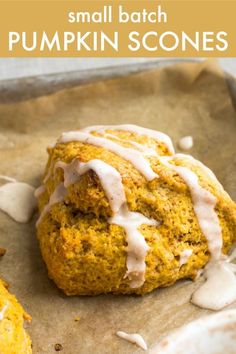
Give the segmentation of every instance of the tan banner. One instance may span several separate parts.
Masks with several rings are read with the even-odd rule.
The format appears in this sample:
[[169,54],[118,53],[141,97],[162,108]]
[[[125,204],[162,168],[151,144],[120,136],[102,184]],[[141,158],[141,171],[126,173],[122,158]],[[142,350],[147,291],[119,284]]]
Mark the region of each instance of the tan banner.
[[215,57],[219,56],[230,57],[236,56],[236,29],[235,25],[236,1],[201,1],[197,0],[179,1],[53,1],[11,1],[0,1],[0,57],[132,57],[137,56],[156,57],[185,57],[194,56]]

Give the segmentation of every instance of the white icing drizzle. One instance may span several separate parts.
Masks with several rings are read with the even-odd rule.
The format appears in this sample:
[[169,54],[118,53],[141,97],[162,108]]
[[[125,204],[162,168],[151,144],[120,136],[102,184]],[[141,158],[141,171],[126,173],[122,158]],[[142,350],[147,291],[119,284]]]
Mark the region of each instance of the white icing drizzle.
[[77,159],[75,159],[69,164],[67,164],[62,162],[58,162],[55,164],[55,168],[61,167],[64,171],[64,185],[67,189],[68,186],[77,182],[80,176],[89,171],[89,170],[93,170],[97,175],[100,181],[106,195],[109,201],[110,206],[113,212],[113,213],[117,213],[120,209],[122,205],[126,203],[126,198],[122,182],[121,176],[117,170],[110,165],[98,159],[91,160],[86,163],[81,162]]
[[7,310],[9,306],[8,301],[3,307],[0,312],[0,320],[1,322],[4,318],[5,313]]
[[105,133],[106,130],[110,130],[127,131],[152,138],[157,141],[159,141],[163,143],[167,146],[169,151],[174,154],[174,148],[171,140],[169,136],[161,132],[154,130],[146,128],[131,124],[124,124],[122,125],[100,125],[90,126],[82,129],[82,131],[86,132],[90,132],[97,131],[95,132]]
[[81,175],[92,169],[97,174],[105,193],[109,201],[110,206],[113,212],[113,216],[107,220],[109,223],[118,225],[124,228],[126,235],[126,239],[128,244],[126,265],[127,269],[126,275],[130,281],[130,287],[135,288],[142,286],[145,280],[145,271],[146,267],[145,260],[147,252],[149,248],[143,236],[138,229],[142,225],[158,225],[158,222],[152,219],[149,219],[143,215],[137,212],[132,212],[128,210],[126,199],[121,176],[117,170],[110,165],[98,159],[92,160],[86,163],[80,162],[77,158],[69,164],[58,162],[55,164],[55,168],[62,168],[64,171],[64,186],[67,187],[71,184],[76,183]]
[[67,191],[63,183],[60,183],[55,189],[54,191],[50,197],[48,204],[46,204],[40,215],[40,216],[36,223],[36,227],[38,227],[40,223],[43,218],[50,210],[52,205],[63,201]]
[[129,161],[149,182],[158,176],[152,169],[148,161],[143,157],[142,153],[136,150],[130,148],[126,148],[108,139],[103,138],[94,136],[84,132],[78,131],[69,131],[71,132],[63,133],[58,142],[61,143],[65,143],[73,141],[76,141],[101,147],[110,151],[118,155],[127,161]]
[[[219,259],[221,255],[222,240],[221,229],[217,215],[214,209],[217,201],[216,197],[212,195],[209,191],[200,186],[197,175],[186,167],[172,165],[166,161],[176,157],[192,159],[190,160],[203,168],[207,175],[219,183],[212,171],[198,161],[187,155],[177,154],[172,157],[158,157],[165,165],[174,170],[184,179],[190,190],[194,206],[194,210],[197,217],[201,229],[207,239],[210,253],[211,252],[211,257]],[[86,128],[82,131],[88,132],[95,131],[103,133],[108,129],[119,130],[127,130],[140,133],[138,127],[134,126],[124,125],[122,126],[95,126]],[[64,133],[66,134],[70,134],[74,135],[74,132]],[[79,134],[81,132],[75,132],[75,134]],[[145,128],[141,128],[142,131]]]
[[182,251],[181,250],[180,255],[179,266],[181,267],[183,265],[187,263],[193,252],[193,250],[191,249],[186,249]]
[[[236,265],[228,262],[235,258],[235,253],[233,252],[229,259],[225,259],[222,255],[222,244],[223,242],[221,226],[215,208],[218,199],[208,191],[200,186],[199,184],[197,175],[187,168],[180,166],[175,166],[167,162],[167,158],[162,158],[163,163],[178,173],[188,186],[191,194],[194,210],[200,227],[208,242],[208,247],[211,254],[211,259],[203,271],[205,281],[193,295],[191,301],[197,306],[213,310],[219,310],[223,308],[236,300]],[[192,158],[187,156],[194,163],[198,165],[216,182],[218,186],[220,185],[212,171],[198,161]],[[180,154],[176,154],[175,157],[187,157]]]
[[46,189],[45,185],[43,185],[39,186],[35,191],[34,194],[36,198],[37,198],[46,191]]
[[175,171],[185,182],[189,188],[192,198],[194,211],[201,229],[208,242],[208,246],[211,256],[211,260],[221,259],[222,239],[222,232],[218,217],[215,211],[215,207],[218,199],[207,190],[200,186],[197,175],[186,167],[178,166],[169,163],[167,160],[171,160],[167,157],[164,158],[161,158],[162,163],[166,166]]
[[141,348],[146,351],[147,349],[147,345],[143,338],[140,334],[135,333],[133,334],[129,334],[125,332],[121,331],[117,331],[116,334],[117,336],[130,342],[134,344],[135,344]]
[[144,156],[157,156],[157,151],[156,153],[155,148],[151,148],[145,145],[143,145],[139,143],[133,141],[122,139],[116,136],[111,134],[107,133],[103,135],[105,136],[103,137],[108,138],[106,137],[111,138],[121,142],[129,143],[131,145],[141,152],[142,152]]
[[[11,217],[11,218],[20,223],[27,223],[30,219],[35,209],[37,204],[35,199],[34,194],[35,189],[27,183],[20,182],[14,181],[16,180],[10,178],[11,182],[7,183],[0,187],[0,209]],[[6,179],[9,180],[9,178]]]
[[178,153],[173,156],[176,158],[178,158],[190,160],[191,164],[201,168],[208,177],[214,181],[214,182],[220,190],[224,190],[223,187],[211,169],[209,168],[200,161],[194,158],[193,156],[185,154]]
[[149,247],[146,242],[144,238],[138,229],[142,224],[154,226],[159,225],[159,223],[153,219],[149,219],[140,213],[134,212],[129,211],[126,205],[122,206],[119,211],[119,212],[112,217],[108,221],[109,223],[118,225],[124,228],[128,245],[127,254],[127,259],[126,263],[127,269],[126,276],[130,279],[130,288],[138,288],[142,286],[145,280],[145,271],[146,267],[145,260]]
[[206,266],[203,273],[205,281],[194,293],[192,297],[191,302],[200,307],[205,308],[216,311],[222,309],[236,300],[236,264],[231,263],[229,262],[235,258],[236,254],[234,254],[227,258],[216,261],[209,262]]
[[179,140],[178,145],[180,148],[180,149],[184,150],[188,150],[192,148],[193,146],[193,137],[191,136],[187,136],[183,137]]

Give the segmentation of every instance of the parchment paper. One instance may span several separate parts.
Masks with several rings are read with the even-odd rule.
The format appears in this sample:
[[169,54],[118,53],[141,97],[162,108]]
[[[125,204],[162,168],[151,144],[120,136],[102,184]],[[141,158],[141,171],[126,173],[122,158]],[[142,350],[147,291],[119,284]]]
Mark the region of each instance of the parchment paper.
[[[235,178],[236,174],[236,116],[224,75],[214,61],[199,63],[184,63],[123,78],[115,79],[66,90],[46,96],[18,103],[0,104],[0,173],[8,175],[29,183],[35,186],[39,185],[46,161],[46,146],[54,141],[62,131],[79,128],[86,125],[133,123],[167,132],[176,143],[181,136],[193,135],[195,144],[191,153],[212,168],[233,198],[236,198]],[[189,302],[191,292],[199,285],[190,281],[183,281],[166,289],[159,289],[144,297],[127,296],[67,297],[48,279],[46,268],[41,258],[36,238],[34,226],[36,215],[30,224],[17,224],[4,214],[0,212],[0,246],[6,248],[7,252],[0,263],[0,276],[6,279],[11,285],[10,289],[33,317],[33,321],[28,327],[33,343],[33,353],[55,353],[54,345],[59,342],[63,347],[62,353],[71,354],[104,353],[142,353],[141,349],[116,337],[115,332],[119,330],[142,333],[149,347],[173,329],[210,312],[196,307]],[[77,316],[81,317],[80,322],[73,321]]]

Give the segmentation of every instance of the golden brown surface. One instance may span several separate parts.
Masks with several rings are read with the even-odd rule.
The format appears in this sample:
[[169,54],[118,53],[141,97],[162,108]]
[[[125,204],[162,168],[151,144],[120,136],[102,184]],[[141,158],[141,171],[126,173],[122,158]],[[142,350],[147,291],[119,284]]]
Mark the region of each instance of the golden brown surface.
[[[49,149],[49,160],[45,175],[58,159],[67,163],[71,162],[75,157],[84,162],[98,158],[110,164],[120,172],[125,190],[128,204],[130,210],[140,212],[146,216],[161,221],[161,226],[149,226],[143,225],[140,229],[146,241],[150,247],[146,259],[146,280],[142,288],[134,289],[129,288],[129,280],[124,278],[126,271],[126,249],[125,232],[120,226],[108,224],[107,219],[111,214],[110,206],[95,172],[91,171],[83,175],[77,183],[69,187],[65,202],[56,204],[52,207],[51,212],[44,217],[38,228],[38,237],[42,254],[48,268],[49,275],[64,292],[69,295],[81,294],[120,293],[129,293],[144,294],[156,288],[170,285],[182,278],[194,278],[198,270],[202,268],[209,259],[209,254],[206,240],[199,227],[194,211],[189,189],[180,177],[174,172],[160,163],[156,157],[150,157],[151,167],[161,178],[149,182],[128,162],[113,153],[102,148],[77,142],[73,142],[65,144],[57,144],[55,148]],[[224,191],[219,190],[218,186],[198,167],[194,166],[188,161],[176,157],[174,164],[188,167],[197,174],[201,185],[206,188],[218,198],[216,209],[222,226],[224,243],[223,252],[227,253],[235,238],[236,232],[236,208],[234,203]],[[46,182],[46,191],[40,198],[39,203],[41,212],[55,188],[63,178],[63,173],[62,169],[57,169],[54,175]],[[162,145],[158,145],[154,140],[127,132],[111,132],[123,139],[131,140],[151,146],[156,145],[157,150],[160,155],[167,154],[166,148]],[[187,264],[179,266],[180,252],[189,247],[194,251]]]
[[24,328],[24,320],[31,320],[30,316],[26,313],[13,295],[8,292],[6,288],[6,284],[0,279],[0,312],[6,305],[7,307],[2,320],[0,318],[0,354],[28,354],[32,353],[31,342],[29,337]]

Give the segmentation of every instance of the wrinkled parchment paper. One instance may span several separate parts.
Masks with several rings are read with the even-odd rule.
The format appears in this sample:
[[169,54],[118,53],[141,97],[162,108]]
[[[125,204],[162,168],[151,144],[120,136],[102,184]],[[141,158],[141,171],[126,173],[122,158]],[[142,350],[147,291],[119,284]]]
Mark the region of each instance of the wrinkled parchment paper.
[[[191,153],[211,167],[232,197],[236,200],[236,115],[224,76],[217,64],[211,61],[200,63],[182,63],[160,69],[65,90],[54,94],[18,103],[0,104],[0,173],[8,175],[38,187],[47,158],[46,151],[47,145],[55,141],[61,132],[93,124],[110,124],[133,123],[163,131],[170,135],[176,143],[182,136],[193,135],[195,144]],[[4,214],[0,212],[0,246],[7,248],[7,253],[0,262],[0,276],[6,279],[11,285],[10,289],[33,317],[32,323],[27,326],[33,342],[33,353],[55,353],[54,345],[59,342],[63,347],[62,353],[70,354],[141,353],[141,349],[116,337],[115,332],[119,330],[142,333],[149,347],[164,335],[179,326],[210,312],[196,307],[189,302],[191,292],[199,285],[190,281],[183,281],[166,289],[157,290],[143,297],[127,296],[67,297],[48,279],[46,268],[41,258],[35,234],[35,216],[30,224],[17,224]],[[78,315],[81,319],[77,322],[73,321]]]

